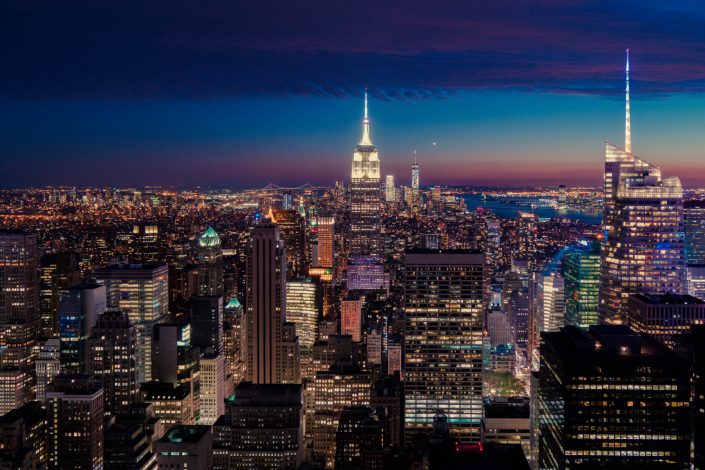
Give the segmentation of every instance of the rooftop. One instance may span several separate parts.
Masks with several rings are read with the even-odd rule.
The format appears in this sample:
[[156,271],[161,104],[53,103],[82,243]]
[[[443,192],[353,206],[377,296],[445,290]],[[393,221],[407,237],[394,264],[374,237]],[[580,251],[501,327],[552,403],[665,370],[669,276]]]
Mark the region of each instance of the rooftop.
[[222,244],[219,236],[213,228],[209,226],[206,230],[201,236],[198,241],[198,245],[201,247],[218,247]]
[[649,294],[639,293],[632,296],[636,299],[644,303],[655,305],[682,305],[705,304],[705,301],[702,300],[687,294],[673,294],[669,293],[665,294]]
[[181,443],[198,443],[210,430],[210,426],[206,425],[178,425],[178,424],[171,427],[160,440],[160,442]]

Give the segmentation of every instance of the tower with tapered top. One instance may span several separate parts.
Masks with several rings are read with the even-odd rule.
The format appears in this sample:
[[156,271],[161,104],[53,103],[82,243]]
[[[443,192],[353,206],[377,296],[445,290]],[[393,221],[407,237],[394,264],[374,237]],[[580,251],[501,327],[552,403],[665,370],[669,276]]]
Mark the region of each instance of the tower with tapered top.
[[601,252],[599,318],[601,323],[620,324],[625,322],[628,297],[636,293],[660,294],[665,293],[683,293],[685,288],[685,263],[683,213],[683,192],[680,180],[676,177],[662,178],[660,168],[639,158],[632,153],[630,121],[629,72],[629,50],[627,50],[626,85],[625,149],[606,143],[605,156],[603,229],[605,236]]
[[370,132],[370,121],[368,113],[368,101],[367,92],[365,92],[364,105],[363,131],[361,140],[355,148],[353,156],[350,191],[350,205],[351,211],[350,222],[349,253],[351,264],[359,264],[362,259],[377,258],[381,257],[380,242],[380,220],[381,202],[380,165],[378,152],[371,139]]

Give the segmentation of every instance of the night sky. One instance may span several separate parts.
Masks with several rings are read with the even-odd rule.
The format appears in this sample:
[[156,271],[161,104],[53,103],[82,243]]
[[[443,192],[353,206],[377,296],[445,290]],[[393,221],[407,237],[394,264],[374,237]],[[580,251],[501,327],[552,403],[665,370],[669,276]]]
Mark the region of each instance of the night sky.
[[149,185],[260,187],[270,182],[282,184],[323,183],[349,179],[352,151],[359,138],[364,86],[369,87],[373,142],[379,147],[383,174],[393,173],[400,184],[408,184],[414,149],[418,154],[423,184],[600,184],[605,139],[622,146],[624,127],[624,50],[631,47],[633,152],[663,168],[665,175],[679,175],[686,185],[705,185],[705,4],[700,0],[581,1],[577,0],[477,1],[415,0],[393,1],[234,0],[220,1],[141,0],[137,1],[4,0],[0,7],[0,188],[53,184],[87,185]]

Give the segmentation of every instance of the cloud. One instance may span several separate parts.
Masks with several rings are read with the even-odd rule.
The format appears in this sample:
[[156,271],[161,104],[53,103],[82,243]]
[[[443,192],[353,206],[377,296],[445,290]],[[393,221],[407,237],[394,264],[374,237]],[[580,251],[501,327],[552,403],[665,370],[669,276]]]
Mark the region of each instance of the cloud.
[[519,90],[619,96],[623,51],[628,45],[633,51],[633,86],[640,96],[705,91],[705,7],[691,1],[660,2],[553,0],[495,0],[491,2],[460,2],[448,0],[365,1],[320,0],[198,1],[173,0],[127,1],[39,1],[10,0],[0,7],[0,40],[5,72],[0,75],[0,93],[12,97],[138,100],[167,98],[210,99],[248,95],[310,95],[335,97],[358,96],[365,85],[380,99],[442,98],[461,90]]

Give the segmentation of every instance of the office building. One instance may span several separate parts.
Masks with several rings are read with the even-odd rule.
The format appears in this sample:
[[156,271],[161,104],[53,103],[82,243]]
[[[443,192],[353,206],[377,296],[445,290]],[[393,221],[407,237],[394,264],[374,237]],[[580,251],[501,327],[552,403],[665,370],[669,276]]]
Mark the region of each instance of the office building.
[[366,264],[354,262],[358,257],[365,257],[379,258],[381,254],[380,225],[381,199],[380,172],[380,164],[378,152],[371,139],[370,132],[370,121],[368,115],[367,93],[365,91],[365,99],[362,137],[354,152],[353,157],[350,190],[350,221],[349,252],[350,264]]
[[200,348],[201,352],[211,348],[217,355],[223,353],[223,298],[219,296],[195,296],[191,298],[191,342],[193,346]]
[[59,324],[58,312],[61,292],[81,282],[78,254],[71,252],[60,252],[42,256],[40,262],[40,297],[39,301],[40,309],[41,333],[43,337],[58,336]]
[[198,265],[197,269],[198,277],[198,282],[197,295],[202,296],[222,296],[224,291],[224,270],[223,251],[221,247],[221,241],[219,236],[212,227],[208,227],[204,233],[199,238],[197,244]]
[[705,325],[694,325],[691,329],[691,341],[692,347],[690,360],[691,374],[691,383],[693,387],[691,395],[692,457],[693,467],[697,469],[705,468]]
[[484,325],[483,288],[484,255],[475,252],[459,250],[439,251],[418,250],[405,253],[404,295],[405,333],[404,351],[405,409],[404,413],[405,433],[407,442],[414,434],[430,432],[435,415],[442,413],[448,417],[451,436],[465,442],[480,441],[480,422],[482,415],[482,342]]
[[538,370],[540,359],[540,333],[545,332],[557,331],[564,326],[565,308],[565,289],[564,278],[557,274],[535,273],[529,288],[531,297],[530,302],[531,310],[529,320],[528,356],[532,370]]
[[164,249],[159,226],[153,223],[142,223],[133,225],[132,231],[127,240],[128,244],[127,249],[128,258],[131,263],[143,263],[143,264],[163,262],[164,254]]
[[390,341],[388,345],[387,352],[387,373],[391,375],[398,371],[398,372],[402,373],[402,345],[398,342],[392,342]]
[[213,470],[248,470],[254,468],[265,468],[275,470],[282,470],[299,467],[302,461],[303,453],[302,445],[304,429],[302,386],[292,384],[257,384],[242,382],[237,387],[233,396],[227,399],[225,414],[213,425],[214,441],[213,447],[214,463]]
[[224,412],[225,389],[224,378],[225,374],[224,367],[224,358],[222,354],[215,354],[208,350],[200,359],[200,413],[199,424],[212,425]]
[[492,311],[487,316],[487,328],[490,338],[491,346],[495,347],[499,345],[513,345],[513,339],[509,320],[506,314],[500,311]]
[[37,274],[39,263],[37,235],[16,231],[2,230],[0,234],[0,348],[4,348],[2,355],[3,368],[28,367],[33,368],[34,364],[29,362],[32,356],[30,352],[35,343],[39,328],[39,279]]
[[60,338],[49,338],[42,346],[39,352],[35,367],[36,373],[36,400],[43,403],[46,398],[46,393],[47,387],[54,377],[60,373]]
[[705,201],[699,200],[691,200],[683,202],[685,235],[685,248],[686,262],[690,265],[705,264]]
[[104,470],[155,470],[157,466],[157,458],[152,439],[157,440],[161,438],[161,434],[155,434],[144,424],[123,416],[106,418],[104,434]]
[[144,382],[152,379],[152,338],[155,325],[165,320],[168,314],[168,267],[164,264],[117,264],[96,271],[96,278],[105,284],[107,295],[107,307],[117,309],[127,314],[130,321],[137,328],[138,354],[137,358],[138,376],[138,382]]
[[270,210],[269,217],[271,222],[277,225],[279,229],[280,238],[283,243],[286,255],[286,279],[294,279],[302,277],[307,274],[309,265],[308,256],[305,218],[296,210]]
[[283,244],[280,239],[278,227],[265,220],[252,230],[252,240],[247,265],[247,313],[245,323],[245,353],[247,364],[247,380],[256,384],[269,384],[282,383],[283,368],[282,345],[283,326],[286,316],[286,281],[285,277],[286,259]]
[[512,291],[509,297],[506,309],[517,348],[523,350],[527,350],[528,341],[530,306],[529,293],[527,287],[523,287]]
[[396,191],[394,175],[386,175],[385,182],[385,202],[390,203],[395,203],[397,199],[396,198]]
[[482,421],[482,441],[484,445],[498,446],[517,445],[528,448],[530,433],[530,414],[529,399],[521,397],[515,398],[496,397],[485,401],[484,406],[484,415]]
[[[632,153],[630,132],[626,132],[624,150],[606,142],[605,159],[603,230],[605,234],[602,251],[599,312],[601,323],[620,324],[626,323],[627,302],[630,295],[638,292],[651,294],[668,293],[684,293],[686,285],[685,248],[683,217],[683,192],[680,180],[676,177],[662,178],[660,168],[637,157]],[[629,99],[628,83],[629,65],[627,56],[627,104]],[[629,112],[627,112],[627,130],[629,127]]]
[[0,416],[0,468],[9,469],[41,469],[47,467],[47,414],[39,401],[32,401]]
[[282,326],[281,357],[281,383],[288,384],[296,384],[301,383],[301,355],[299,341],[297,334],[296,324],[289,322],[284,322]]
[[90,348],[88,342],[92,329],[99,317],[106,309],[106,287],[97,283],[86,283],[73,286],[62,294],[59,309],[59,330],[61,345],[60,357],[62,370],[67,373],[73,374],[90,373]]
[[160,420],[165,432],[175,425],[190,425],[195,423],[192,394],[188,384],[179,384],[152,381],[140,383],[140,398],[142,402],[152,404],[154,408],[154,414]]
[[90,470],[103,467],[104,459],[104,443],[103,428],[104,424],[103,391],[91,376],[83,374],[60,374],[49,386],[47,392],[47,441],[48,465],[50,469],[63,469]]
[[687,293],[692,296],[702,299],[705,299],[705,264],[700,265],[688,265],[686,269],[687,271]]
[[354,342],[361,342],[362,314],[362,307],[364,303],[364,298],[357,298],[355,299],[348,299],[341,301],[341,334],[351,336]]
[[583,329],[598,323],[600,268],[600,244],[596,242],[591,244],[581,245],[568,251],[564,259],[563,273],[565,288],[565,324],[573,325]]
[[420,185],[420,168],[416,156],[416,151],[414,157],[414,162],[411,168],[411,188],[413,192],[415,199],[418,199],[419,195]]
[[175,425],[156,443],[158,470],[209,470],[213,468],[212,448],[213,438],[211,427],[203,425]]
[[88,342],[91,354],[90,363],[90,370],[98,384],[103,388],[104,404],[104,410],[106,414],[118,414],[127,410],[138,401],[139,389],[137,359],[137,329],[130,323],[127,313],[111,308],[100,316],[92,330],[91,338]]
[[369,406],[370,400],[371,377],[369,373],[360,370],[355,366],[335,364],[329,370],[316,372],[312,387],[314,409],[313,424],[313,447],[314,457],[328,468],[334,468],[336,453],[336,434],[341,413],[346,407],[359,406]]
[[582,466],[586,468],[689,468],[690,455],[690,378],[687,362],[653,339],[636,333],[623,325],[598,325],[590,327],[588,333],[570,325],[557,332],[543,333],[541,348],[542,363],[539,373],[540,383],[537,397],[539,430],[538,435],[538,468],[564,469]]
[[286,319],[296,325],[296,334],[298,335],[300,346],[303,350],[309,350],[313,345],[316,340],[317,335],[319,312],[319,289],[317,284],[310,279],[300,279],[286,282]]
[[32,383],[32,375],[28,367],[8,366],[10,367],[0,367],[0,414],[3,414],[21,406],[28,401],[30,395],[29,391]]
[[381,418],[369,407],[363,406],[346,407],[341,413],[335,438],[336,442],[335,470],[380,470],[384,468],[385,449],[384,434],[384,428]]
[[628,326],[636,332],[647,334],[673,350],[680,336],[688,334],[692,324],[705,324],[705,301],[688,295],[662,294],[658,295],[648,294],[636,294],[629,298],[627,313]]

